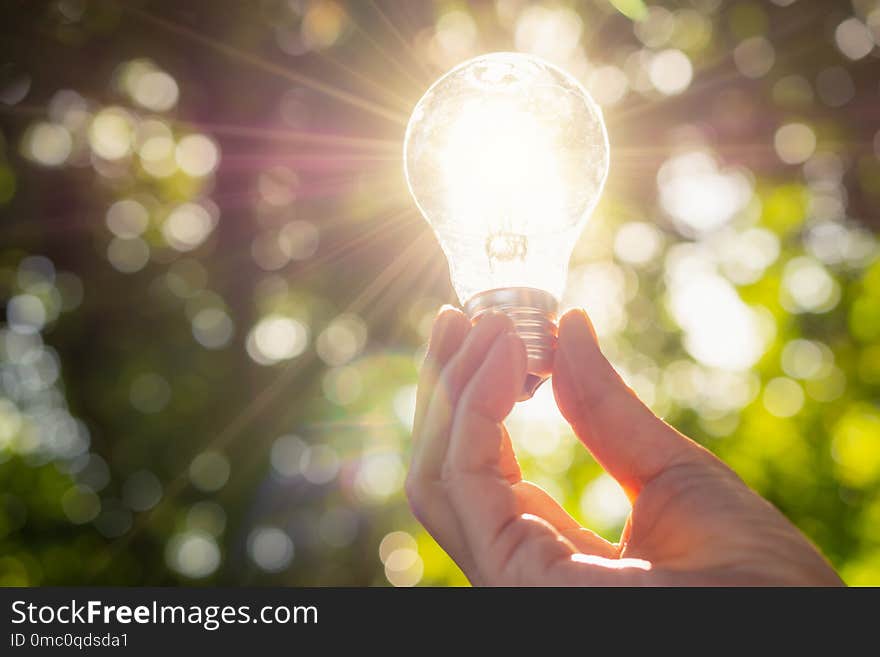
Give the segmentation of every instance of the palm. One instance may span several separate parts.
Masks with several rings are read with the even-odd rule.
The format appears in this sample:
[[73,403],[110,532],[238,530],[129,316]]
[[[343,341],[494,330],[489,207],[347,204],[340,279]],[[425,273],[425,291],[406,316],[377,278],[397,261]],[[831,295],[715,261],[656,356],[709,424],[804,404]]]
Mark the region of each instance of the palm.
[[745,581],[751,584],[768,584],[779,585],[810,582],[817,584],[840,583],[836,577],[813,577],[812,573],[833,574],[799,532],[772,506],[746,488],[739,478],[725,466],[718,462],[679,467],[669,470],[644,486],[636,501],[623,538],[621,556],[647,559],[663,570],[687,573],[690,583],[721,585]]

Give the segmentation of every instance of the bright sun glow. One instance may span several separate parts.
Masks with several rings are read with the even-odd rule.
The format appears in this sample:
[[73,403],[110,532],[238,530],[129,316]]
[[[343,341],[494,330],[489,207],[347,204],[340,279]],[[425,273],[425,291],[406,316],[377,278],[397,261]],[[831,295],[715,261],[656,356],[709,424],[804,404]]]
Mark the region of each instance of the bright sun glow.
[[559,159],[562,155],[548,130],[535,116],[523,111],[515,104],[503,100],[475,101],[465,104],[459,116],[449,131],[446,143],[439,155],[441,170],[448,196],[446,201],[450,211],[472,230],[491,235],[526,235],[539,231],[542,220],[566,215],[563,205],[565,191],[562,187]]

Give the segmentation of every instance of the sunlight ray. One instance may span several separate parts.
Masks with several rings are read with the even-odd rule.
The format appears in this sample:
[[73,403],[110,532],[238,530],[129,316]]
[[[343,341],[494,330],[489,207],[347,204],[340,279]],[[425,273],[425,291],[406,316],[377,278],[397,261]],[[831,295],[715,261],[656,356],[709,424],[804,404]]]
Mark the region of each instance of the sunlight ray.
[[[407,290],[411,291],[415,281],[419,281],[417,289],[421,292],[433,283],[439,273],[445,269],[444,264],[440,259],[422,258],[410,272],[404,277],[396,276],[387,287],[387,294],[375,300],[367,313],[363,313],[367,316],[384,316],[387,312],[387,306],[394,300],[396,295],[391,293],[396,285],[405,286]],[[412,243],[412,247],[421,249],[434,238],[430,231],[424,231]]]
[[402,125],[406,124],[407,116],[377,103],[364,99],[357,95],[283,67],[204,36],[191,29],[136,8],[128,6],[126,10],[139,18],[180,36],[185,37],[234,59],[248,64],[267,72],[304,86],[385,119]]
[[266,141],[302,142],[320,145],[346,146],[351,148],[402,150],[402,145],[400,141],[342,135],[282,129],[206,122],[199,121],[186,124],[219,135],[268,140]]
[[314,152],[301,152],[285,154],[270,155],[263,153],[230,153],[224,155],[224,160],[228,163],[233,164],[251,163],[304,165],[311,163],[339,163],[390,162],[399,161],[399,154],[378,155],[359,153],[326,153]]
[[[296,264],[292,269],[287,266],[278,271],[283,274],[286,272],[296,276],[298,282],[302,283],[311,276],[316,275],[328,267],[336,266],[340,261],[375,245],[377,238],[381,233],[391,231],[406,221],[405,213],[399,212],[377,221],[376,226],[353,239],[340,242],[319,256]],[[241,267],[251,262],[252,254],[248,245],[246,247],[225,255],[217,260],[217,286],[222,287],[240,275]],[[345,223],[345,219],[337,221],[316,224],[320,230],[325,231]]]
[[[200,449],[222,447],[235,438],[281,394],[286,386],[308,371],[317,358],[314,352],[309,352],[300,358],[285,365],[274,380],[261,390],[217,435],[208,445],[203,445]],[[187,488],[187,469],[183,469],[168,485],[166,491],[158,505],[151,510],[140,515],[128,533],[107,547],[103,554],[96,558],[90,573],[93,578],[98,576],[131,542],[141,532],[158,519],[176,497]],[[417,253],[422,242],[420,238],[415,240],[405,249],[347,305],[343,312],[355,312],[369,303],[388,286]],[[429,234],[423,233],[422,238]]]
[[[385,308],[397,295],[396,285],[409,285],[413,279],[419,280],[423,290],[428,277],[420,274],[426,269],[430,269],[433,277],[444,268],[442,260],[422,259],[411,274],[402,280],[398,274],[417,256],[430,234],[426,231],[412,241],[356,298],[343,312],[348,313],[359,313],[367,320],[384,314]],[[359,421],[332,421],[309,424],[309,430],[317,433],[343,429],[370,429],[397,426],[394,422],[364,419]],[[258,449],[254,450],[249,458],[244,459],[239,465],[240,471],[249,472],[260,466],[264,459]],[[312,359],[309,365],[318,364],[317,359]],[[273,398],[277,396],[278,392],[272,392]],[[265,403],[272,404],[272,398]],[[300,373],[306,372],[305,367]]]
[[361,72],[351,67],[327,53],[321,53],[321,58],[344,72],[348,75],[358,80],[385,95],[399,104],[401,110],[407,110],[412,106],[412,102]]
[[354,239],[348,240],[322,255],[306,263],[300,271],[312,270],[336,263],[345,257],[372,245],[375,238],[394,227],[412,221],[414,211],[408,207],[396,212],[383,220],[379,220],[377,224]]
[[381,292],[393,285],[406,265],[408,265],[413,256],[432,235],[426,231],[417,236],[397,257],[393,259],[383,271],[373,279],[355,299],[348,305],[348,312],[363,314],[368,317],[373,314],[379,314],[378,304],[374,303]]
[[427,79],[418,79],[403,67],[399,60],[386,51],[376,39],[361,25],[352,18],[352,22],[358,34],[362,36],[373,49],[385,60],[396,68],[408,81],[414,85],[416,89],[421,89],[426,83]]
[[413,47],[407,40],[384,10],[378,4],[377,0],[369,0],[369,4],[373,7],[376,13],[398,42],[401,44],[408,56],[408,60],[414,63],[426,80],[431,80],[435,76],[421,60]]

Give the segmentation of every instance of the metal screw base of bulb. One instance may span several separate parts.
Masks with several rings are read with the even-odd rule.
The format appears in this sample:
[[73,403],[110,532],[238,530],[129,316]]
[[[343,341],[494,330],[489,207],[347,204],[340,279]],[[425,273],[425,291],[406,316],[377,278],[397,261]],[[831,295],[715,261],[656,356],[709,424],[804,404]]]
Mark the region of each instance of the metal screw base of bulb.
[[480,293],[470,298],[464,305],[464,309],[472,321],[476,321],[481,315],[491,311],[503,312],[512,319],[516,331],[525,344],[527,353],[527,377],[521,394],[517,401],[523,401],[531,398],[539,386],[550,376],[553,366],[553,354],[556,344],[558,302],[552,295],[539,289],[523,287],[513,287],[495,289]]

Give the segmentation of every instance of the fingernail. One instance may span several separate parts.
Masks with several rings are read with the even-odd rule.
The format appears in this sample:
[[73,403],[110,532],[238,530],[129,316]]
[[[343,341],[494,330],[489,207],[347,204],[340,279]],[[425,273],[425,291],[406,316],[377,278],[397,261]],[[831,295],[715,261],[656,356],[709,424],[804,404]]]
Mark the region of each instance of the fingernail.
[[454,306],[448,304],[444,304],[438,311],[435,317],[435,321],[447,322],[452,315],[455,310]]
[[511,322],[511,321],[508,315],[500,311],[494,310],[489,310],[479,315],[475,318],[475,322],[478,324],[482,322],[493,322],[500,321]]
[[446,330],[450,322],[451,315],[441,311],[435,318],[432,329],[431,336],[431,341],[438,339]]

